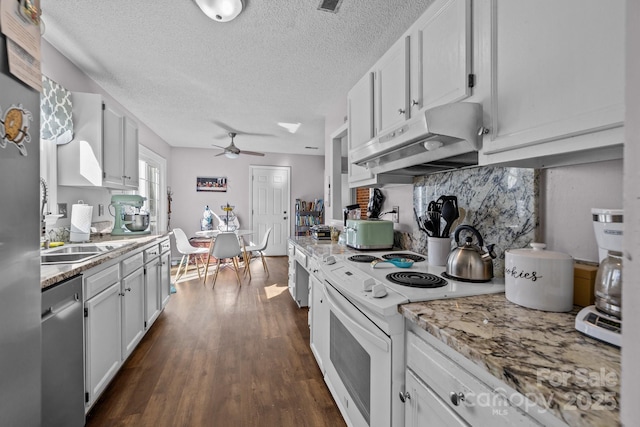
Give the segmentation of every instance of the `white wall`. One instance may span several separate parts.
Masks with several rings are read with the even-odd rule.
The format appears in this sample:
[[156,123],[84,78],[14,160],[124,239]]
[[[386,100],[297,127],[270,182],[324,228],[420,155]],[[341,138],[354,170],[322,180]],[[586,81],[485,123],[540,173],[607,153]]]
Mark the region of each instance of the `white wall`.
[[605,208],[618,209],[622,208],[622,196],[623,164],[622,160],[611,161],[542,170],[540,202],[542,235],[548,249],[568,253],[577,259],[595,262],[599,261],[590,208]]
[[[222,214],[220,206],[228,203],[235,206],[234,212],[238,217],[241,227],[245,227],[251,218],[249,209],[251,205],[250,194],[251,186],[249,165],[287,166],[291,167],[291,213],[293,213],[295,199],[310,200],[323,197],[324,156],[282,154],[267,154],[263,157],[241,155],[236,159],[229,159],[223,156],[215,157],[216,150],[184,148],[172,148],[168,166],[171,177],[168,182],[173,192],[172,201],[171,227],[183,229],[189,237],[200,228],[200,220],[206,204],[218,214]],[[197,176],[205,177],[225,176],[228,180],[227,193],[196,192],[196,180]],[[291,232],[293,232],[294,217],[291,217]]]

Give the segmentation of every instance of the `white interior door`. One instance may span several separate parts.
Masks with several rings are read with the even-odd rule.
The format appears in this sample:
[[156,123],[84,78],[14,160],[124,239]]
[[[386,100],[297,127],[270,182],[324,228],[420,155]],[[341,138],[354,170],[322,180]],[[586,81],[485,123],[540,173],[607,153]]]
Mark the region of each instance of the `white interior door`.
[[290,229],[290,167],[251,166],[252,192],[252,228],[255,232],[251,239],[256,243],[261,241],[262,237],[268,228],[272,228],[265,255],[287,255],[287,241]]

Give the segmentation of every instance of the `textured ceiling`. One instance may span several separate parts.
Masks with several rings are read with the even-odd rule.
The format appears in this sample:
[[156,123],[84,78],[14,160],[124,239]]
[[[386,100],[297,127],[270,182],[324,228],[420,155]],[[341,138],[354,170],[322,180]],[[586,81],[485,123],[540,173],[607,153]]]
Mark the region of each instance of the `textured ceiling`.
[[[239,131],[234,143],[241,149],[277,153],[324,154],[324,118],[336,106],[346,102],[346,93],[357,81],[424,11],[432,0],[344,0],[337,14],[316,10],[321,0],[245,0],[243,13],[232,22],[220,23],[207,18],[192,0],[157,0],[149,3],[127,0],[41,0],[46,29],[44,38],[169,144],[176,147],[214,148],[212,144],[228,146],[225,127]],[[277,122],[302,123],[295,135],[278,126]],[[241,135],[245,132],[272,136]],[[309,150],[306,146],[316,146],[319,150]]]

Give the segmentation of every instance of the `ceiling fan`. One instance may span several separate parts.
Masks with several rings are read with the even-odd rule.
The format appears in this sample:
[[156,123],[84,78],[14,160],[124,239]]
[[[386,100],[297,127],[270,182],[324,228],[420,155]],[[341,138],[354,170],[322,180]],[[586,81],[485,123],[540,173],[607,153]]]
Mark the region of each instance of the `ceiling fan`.
[[229,132],[227,136],[231,137],[231,142],[229,146],[225,147],[220,146],[213,144],[213,146],[224,150],[223,152],[216,155],[217,156],[225,155],[228,158],[232,159],[237,158],[240,154],[244,154],[258,156],[264,156],[264,153],[257,152],[251,151],[241,150],[235,146],[234,142],[234,138],[237,134],[234,132]]

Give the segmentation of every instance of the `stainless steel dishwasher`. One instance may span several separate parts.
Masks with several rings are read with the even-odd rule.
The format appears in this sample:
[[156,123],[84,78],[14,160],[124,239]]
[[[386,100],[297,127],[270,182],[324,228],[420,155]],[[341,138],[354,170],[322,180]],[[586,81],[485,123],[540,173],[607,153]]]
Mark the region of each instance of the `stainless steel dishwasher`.
[[79,275],[46,289],[42,294],[42,426],[80,427],[85,425],[84,392],[83,341],[83,321],[82,276]]

